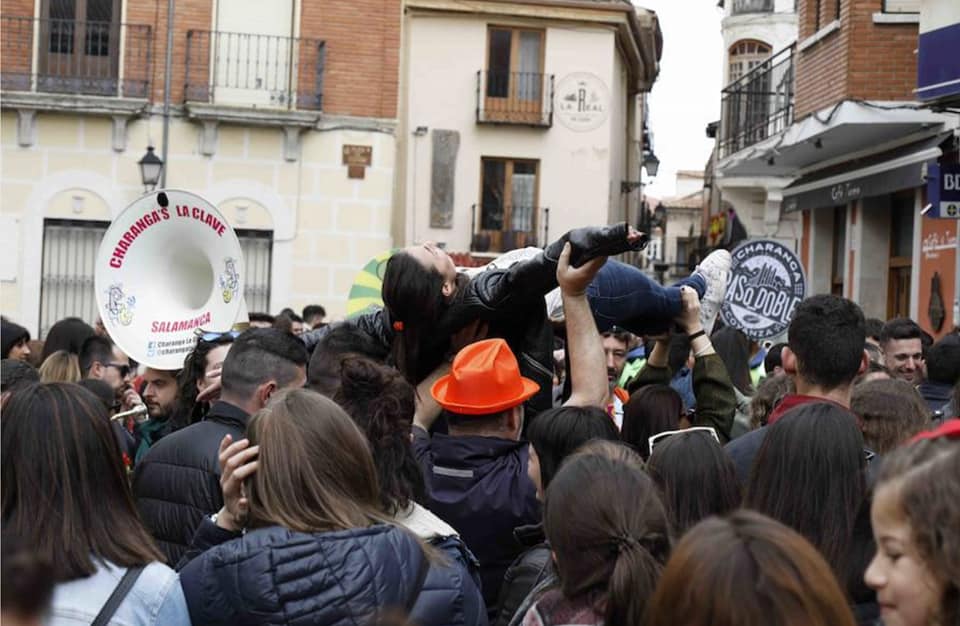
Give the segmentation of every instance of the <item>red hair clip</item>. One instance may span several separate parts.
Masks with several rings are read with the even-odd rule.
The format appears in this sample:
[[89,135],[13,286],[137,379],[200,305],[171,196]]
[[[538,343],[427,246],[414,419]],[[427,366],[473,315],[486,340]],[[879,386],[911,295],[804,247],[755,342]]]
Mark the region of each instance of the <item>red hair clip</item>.
[[402,332],[404,329],[404,325],[402,321],[396,320],[398,321],[394,321],[392,325],[394,330],[398,332]]

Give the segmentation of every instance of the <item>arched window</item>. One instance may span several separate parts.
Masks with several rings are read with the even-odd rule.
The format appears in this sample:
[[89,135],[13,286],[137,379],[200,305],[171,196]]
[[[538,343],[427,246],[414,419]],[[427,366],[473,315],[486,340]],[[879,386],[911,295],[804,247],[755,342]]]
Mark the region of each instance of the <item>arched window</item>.
[[761,41],[748,39],[735,42],[729,49],[729,78],[728,83],[733,83],[755,67],[768,59],[771,55],[771,46]]

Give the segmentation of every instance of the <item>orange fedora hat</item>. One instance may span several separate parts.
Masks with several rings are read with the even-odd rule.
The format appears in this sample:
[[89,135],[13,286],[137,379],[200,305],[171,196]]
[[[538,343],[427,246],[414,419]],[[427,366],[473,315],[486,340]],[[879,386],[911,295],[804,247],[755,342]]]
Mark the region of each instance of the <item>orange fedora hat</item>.
[[538,392],[540,385],[529,379],[521,376],[517,360],[505,341],[498,338],[479,341],[464,348],[455,356],[450,373],[440,378],[431,388],[432,397],[445,409],[455,413],[469,415],[483,415],[493,413],[517,406]]

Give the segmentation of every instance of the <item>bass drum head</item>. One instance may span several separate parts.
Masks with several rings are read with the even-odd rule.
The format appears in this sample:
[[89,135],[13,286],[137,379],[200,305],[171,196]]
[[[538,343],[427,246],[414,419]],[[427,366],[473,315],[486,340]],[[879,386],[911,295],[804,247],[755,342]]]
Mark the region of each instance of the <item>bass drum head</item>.
[[222,214],[211,204],[195,194],[180,190],[167,189],[150,193],[135,201],[113,220],[99,248],[95,268],[95,287],[98,309],[104,324],[114,342],[131,358],[151,368],[166,370],[181,369],[185,356],[194,348],[198,329],[221,331],[230,329],[238,317],[243,299],[245,274],[242,253],[238,239]]

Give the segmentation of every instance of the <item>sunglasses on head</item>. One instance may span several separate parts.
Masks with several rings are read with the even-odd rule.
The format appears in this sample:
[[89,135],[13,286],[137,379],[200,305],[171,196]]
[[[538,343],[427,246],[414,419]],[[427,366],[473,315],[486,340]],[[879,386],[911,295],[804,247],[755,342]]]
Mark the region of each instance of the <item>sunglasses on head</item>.
[[206,342],[213,342],[223,338],[236,339],[241,334],[240,331],[230,330],[231,331],[220,332],[204,331],[198,328],[196,334],[199,340]]
[[649,454],[652,455],[654,446],[657,442],[677,434],[697,432],[708,432],[717,442],[719,445],[720,441],[718,435],[715,429],[711,427],[700,426],[680,430],[664,431],[652,436],[648,438]]

